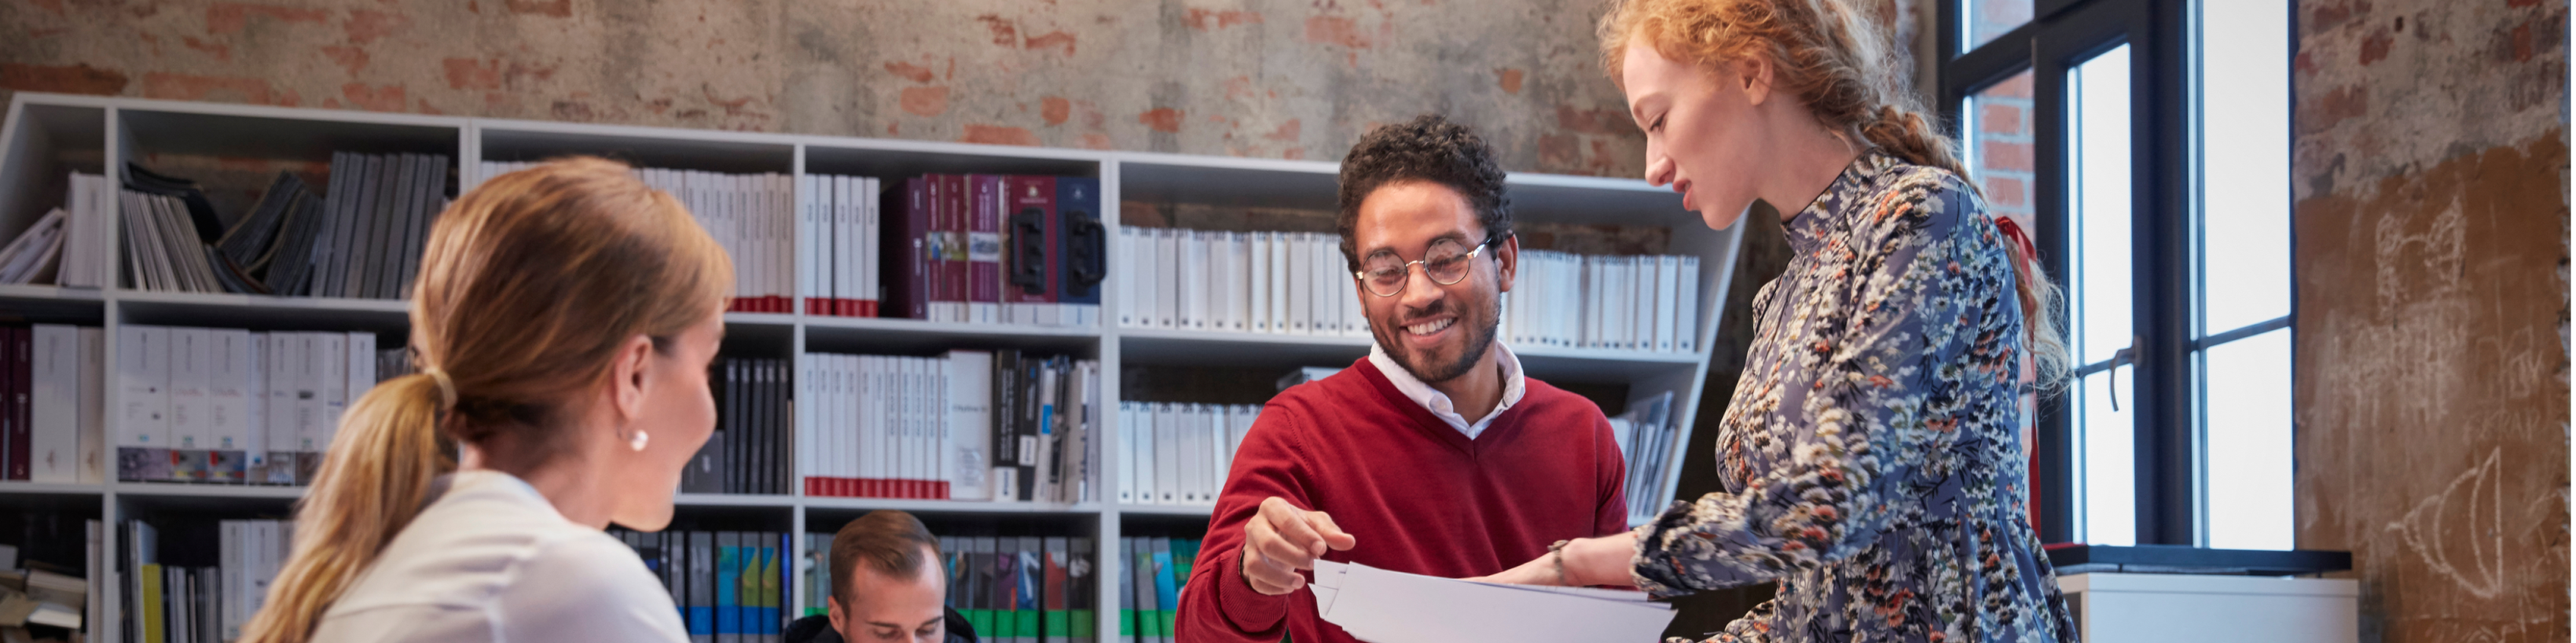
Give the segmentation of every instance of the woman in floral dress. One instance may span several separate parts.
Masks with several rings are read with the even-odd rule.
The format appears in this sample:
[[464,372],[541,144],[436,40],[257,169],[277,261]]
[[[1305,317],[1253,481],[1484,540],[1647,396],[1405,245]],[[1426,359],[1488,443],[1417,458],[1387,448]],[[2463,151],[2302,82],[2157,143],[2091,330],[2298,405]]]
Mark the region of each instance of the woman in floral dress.
[[2018,228],[1987,213],[1950,144],[1921,114],[1895,79],[1887,37],[1842,0],[1626,0],[1601,21],[1603,57],[1648,139],[1648,181],[1672,187],[1714,229],[1734,225],[1760,199],[1782,212],[1793,260],[1753,303],[1756,334],[1716,444],[1723,489],[1672,507],[1632,532],[1562,543],[1546,555],[1487,580],[1536,584],[1637,586],[1663,597],[1776,580],[1778,595],[1709,640],[2024,642],[2075,640],[2073,623],[2030,522],[2020,399],[2037,382],[2055,382],[2063,371],[2064,345],[2048,315],[2055,296]]

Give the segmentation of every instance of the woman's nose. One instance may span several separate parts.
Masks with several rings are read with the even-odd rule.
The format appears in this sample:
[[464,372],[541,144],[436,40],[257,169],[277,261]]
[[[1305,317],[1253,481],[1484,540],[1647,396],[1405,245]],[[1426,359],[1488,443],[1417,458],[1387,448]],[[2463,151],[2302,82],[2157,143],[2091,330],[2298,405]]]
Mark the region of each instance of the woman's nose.
[[1662,155],[1650,144],[1647,160],[1645,180],[1651,185],[1660,187],[1671,183],[1676,173],[1676,165],[1668,158]]

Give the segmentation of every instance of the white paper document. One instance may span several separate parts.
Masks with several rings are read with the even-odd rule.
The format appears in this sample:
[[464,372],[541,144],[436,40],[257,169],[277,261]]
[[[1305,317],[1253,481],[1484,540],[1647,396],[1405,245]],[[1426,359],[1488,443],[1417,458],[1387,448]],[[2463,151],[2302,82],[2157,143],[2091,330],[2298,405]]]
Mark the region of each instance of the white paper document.
[[1372,643],[1486,643],[1591,641],[1644,643],[1657,640],[1674,615],[1668,604],[1650,602],[1643,592],[1483,583],[1389,571],[1354,563],[1317,561],[1311,589],[1321,618],[1339,626],[1358,639]]

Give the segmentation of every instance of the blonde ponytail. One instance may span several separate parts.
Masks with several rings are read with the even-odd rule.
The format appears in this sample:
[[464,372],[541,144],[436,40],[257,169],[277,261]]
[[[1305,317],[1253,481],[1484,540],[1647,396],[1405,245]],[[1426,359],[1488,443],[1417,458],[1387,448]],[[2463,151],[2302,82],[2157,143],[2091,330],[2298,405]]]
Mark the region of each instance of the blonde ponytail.
[[[1619,0],[1598,24],[1603,70],[1617,81],[1628,45],[1642,42],[1667,58],[1711,69],[1722,63],[1759,57],[1774,64],[1774,88],[1797,97],[1828,129],[1913,164],[1939,168],[1958,176],[1973,194],[1979,192],[1959,154],[1956,141],[1942,131],[1899,76],[1898,52],[1885,28],[1840,0]],[[2056,389],[2063,380],[2069,360],[2061,323],[2055,312],[2061,292],[2034,260],[2015,249],[2015,278],[2026,327],[2025,347],[2031,353],[2042,390]]]
[[321,615],[378,556],[389,542],[418,514],[436,477],[455,468],[441,447],[436,426],[442,396],[431,376],[414,374],[379,384],[347,411],[313,483],[299,507],[291,556],[271,588],[266,604],[245,627],[240,643],[305,643]]
[[444,440],[474,446],[486,462],[541,463],[561,448],[566,401],[606,380],[615,351],[636,335],[651,337],[656,350],[664,350],[681,331],[718,315],[731,292],[731,260],[675,198],[642,184],[623,163],[578,156],[495,177],[451,204],[434,222],[411,297],[411,346],[422,372],[378,384],[349,409],[310,490],[298,509],[295,545],[264,606],[244,629],[242,643],[305,643],[328,610],[421,512],[434,479],[455,469]]

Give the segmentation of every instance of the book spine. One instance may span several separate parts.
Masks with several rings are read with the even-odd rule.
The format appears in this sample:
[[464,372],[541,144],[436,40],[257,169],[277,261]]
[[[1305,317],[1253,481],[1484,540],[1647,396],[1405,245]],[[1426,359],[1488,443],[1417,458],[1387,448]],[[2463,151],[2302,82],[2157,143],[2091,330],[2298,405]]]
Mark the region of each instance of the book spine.
[[0,478],[11,480],[27,480],[31,469],[29,453],[32,449],[31,416],[29,412],[33,360],[29,354],[33,351],[29,327],[13,326],[0,329],[0,354],[0,430],[0,454]]
[[715,631],[718,643],[740,643],[744,620],[742,606],[743,594],[741,589],[744,561],[741,532],[718,532],[717,537],[715,584]]
[[930,302],[935,294],[933,290],[932,241],[930,237],[931,208],[937,197],[937,183],[932,176],[927,175],[907,181],[906,197],[900,205],[901,221],[902,236],[896,241],[895,262],[889,265],[888,273],[901,275],[901,279],[895,281],[895,300],[904,311],[905,316],[914,319],[930,320]]
[[1068,554],[1066,538],[1060,537],[1047,537],[1043,539],[1042,606],[1042,625],[1043,635],[1048,642],[1066,641],[1071,634],[1067,579]]
[[1078,643],[1097,642],[1099,626],[1096,615],[1099,608],[1097,597],[1099,579],[1093,575],[1100,569],[1095,563],[1098,553],[1093,539],[1085,537],[1071,537],[1068,546],[1067,571],[1069,640]]
[[1061,242],[1057,245],[1058,269],[1055,273],[1055,291],[1060,325],[1092,326],[1100,324],[1102,291],[1111,265],[1106,251],[1116,240],[1109,237],[1100,212],[1099,179],[1086,177],[1056,177],[1055,181],[1055,209],[1058,214],[1056,233]]
[[1149,538],[1151,564],[1156,610],[1154,617],[1157,623],[1158,641],[1169,643],[1176,637],[1176,614],[1180,580],[1185,580],[1186,576],[1176,577],[1176,557],[1172,549],[1173,540],[1159,538]]
[[1026,643],[1038,643],[1044,637],[1044,553],[1041,537],[1020,537],[1016,554],[1020,558],[1015,568],[1018,587],[1015,591],[1017,602],[1014,606],[1014,614],[1017,618],[1016,640]]
[[687,626],[692,643],[715,643],[717,635],[717,599],[715,593],[717,568],[715,534],[711,532],[688,532],[686,592],[689,596]]
[[79,379],[79,330],[67,325],[38,324],[30,329],[33,354],[30,375],[30,470],[27,481],[73,483],[78,481],[80,424],[78,400],[85,380]]
[[969,321],[975,323],[999,323],[1004,321],[1003,311],[1011,300],[1004,295],[1002,224],[1009,185],[1020,177],[979,174],[967,176],[970,189],[963,233],[963,245],[968,263]]

